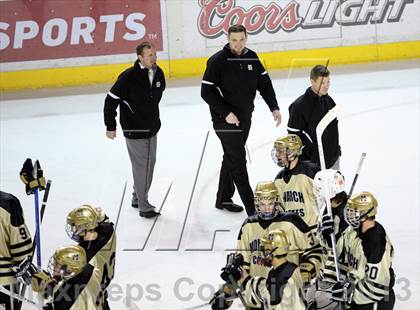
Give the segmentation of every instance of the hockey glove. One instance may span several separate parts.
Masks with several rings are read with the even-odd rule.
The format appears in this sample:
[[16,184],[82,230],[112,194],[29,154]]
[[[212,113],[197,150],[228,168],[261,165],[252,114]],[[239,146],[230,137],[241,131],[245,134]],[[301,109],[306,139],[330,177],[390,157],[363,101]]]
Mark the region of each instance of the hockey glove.
[[309,262],[304,262],[299,265],[304,287],[308,287],[311,283],[312,279],[314,279],[316,276],[316,270],[313,264]]
[[41,271],[33,275],[31,282],[32,291],[40,293],[45,293],[47,290],[47,286],[50,285],[54,285],[53,280],[49,274],[50,273],[48,273],[44,271]]
[[221,277],[226,283],[230,284],[235,284],[237,283],[233,283],[233,279],[236,282],[241,278],[241,266],[243,265],[244,259],[242,255],[240,254],[234,253],[230,253],[227,258],[227,262],[226,266],[222,269]]
[[32,161],[29,157],[24,163],[22,168],[20,172],[20,177],[22,181],[26,186],[26,191],[27,195],[33,194],[35,189],[44,190],[46,184],[41,167],[38,161],[35,162],[35,166],[33,166]]
[[354,287],[353,283],[347,280],[345,281],[340,281],[334,284],[331,291],[332,295],[332,300],[344,302],[349,304],[351,303]]
[[234,292],[233,288],[227,284],[224,284],[214,295],[214,296],[210,302],[211,308],[213,310],[223,310],[227,309],[232,305]]
[[334,232],[334,222],[333,218],[329,215],[327,214],[322,217],[322,221],[318,224],[318,232],[322,237],[322,238],[326,243],[327,241],[328,246],[331,247],[331,239],[330,235]]
[[12,269],[15,273],[16,278],[22,283],[26,285],[30,285],[32,276],[40,271],[40,269],[32,263],[32,258],[33,257],[29,256],[27,258],[18,265],[16,265],[12,266]]

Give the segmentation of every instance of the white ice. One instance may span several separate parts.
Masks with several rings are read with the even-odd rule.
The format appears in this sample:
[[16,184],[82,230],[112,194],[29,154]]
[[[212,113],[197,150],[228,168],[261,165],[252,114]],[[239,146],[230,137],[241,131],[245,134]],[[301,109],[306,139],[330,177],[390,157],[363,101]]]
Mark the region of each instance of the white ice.
[[[129,181],[117,227],[118,243],[115,277],[111,285],[110,300],[112,309],[182,309],[205,303],[220,284],[219,273],[229,249],[233,249],[239,228],[246,214],[231,214],[214,208],[222,151],[219,141],[212,130],[208,107],[200,98],[200,89],[198,85],[191,87],[167,88],[161,106],[162,128],[158,135],[158,156],[149,200],[160,207],[168,188],[172,185],[162,211],[162,215],[155,224],[153,220],[140,218],[136,210],[131,207],[131,168],[120,126],[116,141],[106,140],[102,112],[105,93],[18,100],[2,100],[1,105],[1,131],[0,174],[1,190],[14,193],[21,201],[29,228],[34,232],[34,205],[32,196],[26,196],[18,175],[22,164],[27,157],[40,160],[47,178],[53,181],[41,233],[43,266],[46,267],[49,257],[56,247],[73,243],[64,232],[65,216],[71,209],[86,203],[102,207],[112,219],[116,222],[124,183]],[[366,152],[367,156],[355,191],[369,190],[377,196],[379,203],[378,221],[384,225],[395,249],[394,267],[397,277],[395,288],[397,299],[395,309],[419,309],[419,248],[419,128],[420,70],[418,64],[411,68],[373,69],[367,71],[333,75],[330,94],[342,108],[339,125],[342,150],[341,166],[349,187],[361,153]],[[297,77],[292,70],[290,79],[277,79],[274,83],[283,116],[283,123],[276,129],[271,114],[261,98],[257,97],[252,127],[247,146],[249,151],[248,168],[252,188],[259,181],[272,179],[278,170],[270,158],[273,139],[285,133],[288,116],[287,107],[308,85],[307,77]],[[206,136],[209,131],[209,135],[195,188],[194,184]],[[236,301],[232,309],[242,308]],[[215,230],[225,230],[217,233],[213,243]],[[241,202],[236,194],[235,201]]]

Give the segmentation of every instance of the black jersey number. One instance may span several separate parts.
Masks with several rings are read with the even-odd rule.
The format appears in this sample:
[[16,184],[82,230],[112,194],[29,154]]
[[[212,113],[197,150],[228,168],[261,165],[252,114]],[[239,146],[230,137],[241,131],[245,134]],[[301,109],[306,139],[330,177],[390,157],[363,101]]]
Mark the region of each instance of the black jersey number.
[[372,266],[366,265],[366,269],[365,271],[368,276],[371,280],[375,280],[378,274],[378,268],[376,266]]
[[20,235],[23,240],[27,239],[28,237],[26,230],[24,227],[21,227],[19,230]]

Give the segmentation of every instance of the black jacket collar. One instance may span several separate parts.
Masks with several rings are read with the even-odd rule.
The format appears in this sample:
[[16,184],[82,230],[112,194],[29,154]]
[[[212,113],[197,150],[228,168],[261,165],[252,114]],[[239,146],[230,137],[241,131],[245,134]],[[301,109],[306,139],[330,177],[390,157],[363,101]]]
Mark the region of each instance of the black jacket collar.
[[242,58],[248,53],[248,49],[246,48],[243,50],[241,55],[239,55],[233,54],[230,48],[229,43],[228,43],[224,46],[223,50],[229,59],[230,58]]

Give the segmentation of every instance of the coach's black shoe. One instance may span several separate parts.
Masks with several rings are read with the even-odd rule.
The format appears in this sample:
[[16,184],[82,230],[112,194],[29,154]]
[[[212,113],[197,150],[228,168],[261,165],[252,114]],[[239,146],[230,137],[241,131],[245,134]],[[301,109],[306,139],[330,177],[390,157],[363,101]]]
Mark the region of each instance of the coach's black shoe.
[[224,209],[231,212],[241,212],[245,209],[243,207],[236,204],[232,202],[224,202],[215,206],[217,207],[215,208],[220,209]]
[[152,218],[158,216],[159,216],[162,214],[153,210],[150,211],[146,211],[146,212],[141,211],[139,212],[140,216],[141,217],[148,218]]

